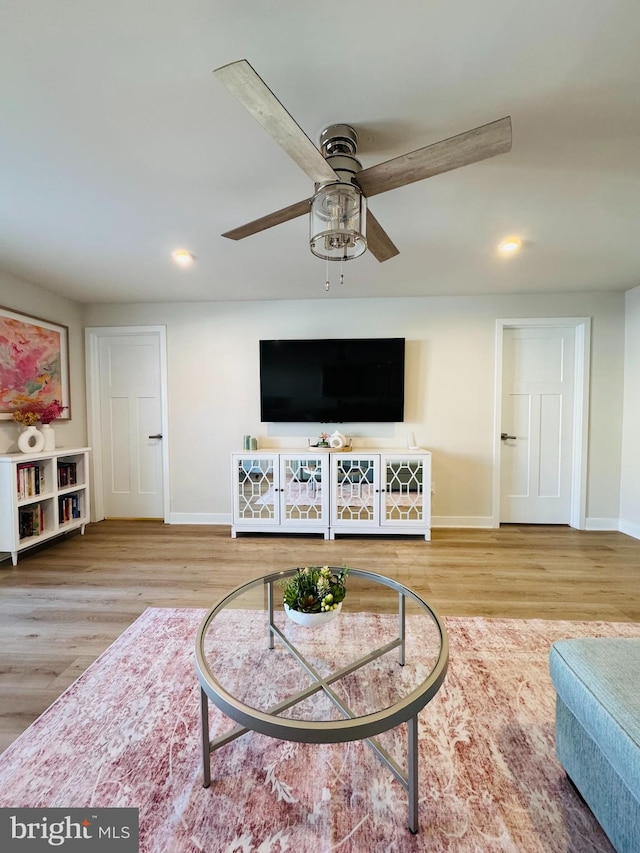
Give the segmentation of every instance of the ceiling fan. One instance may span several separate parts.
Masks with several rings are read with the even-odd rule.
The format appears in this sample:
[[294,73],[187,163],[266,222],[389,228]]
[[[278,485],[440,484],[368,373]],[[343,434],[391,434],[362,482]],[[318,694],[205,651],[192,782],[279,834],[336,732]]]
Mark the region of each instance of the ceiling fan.
[[356,158],[358,133],[348,124],[332,124],[321,133],[319,150],[304,132],[248,62],[243,59],[215,69],[214,73],[221,82],[314,182],[316,190],[312,196],[224,233],[224,237],[239,240],[305,214],[310,214],[310,250],[322,259],[346,261],[359,256],[368,249],[380,263],[396,255],[399,251],[367,206],[369,197],[448,171],[510,151],[512,142],[511,117],[506,117],[365,169]]

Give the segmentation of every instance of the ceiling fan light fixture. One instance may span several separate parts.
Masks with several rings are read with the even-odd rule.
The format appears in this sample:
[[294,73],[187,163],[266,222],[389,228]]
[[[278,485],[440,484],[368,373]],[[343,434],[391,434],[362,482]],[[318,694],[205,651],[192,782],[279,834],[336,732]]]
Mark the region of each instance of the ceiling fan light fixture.
[[309,218],[310,228],[310,249],[313,254],[324,260],[341,261],[351,260],[362,255],[367,250],[366,231],[366,199],[358,187],[351,183],[340,181],[326,184],[320,187],[312,199]]

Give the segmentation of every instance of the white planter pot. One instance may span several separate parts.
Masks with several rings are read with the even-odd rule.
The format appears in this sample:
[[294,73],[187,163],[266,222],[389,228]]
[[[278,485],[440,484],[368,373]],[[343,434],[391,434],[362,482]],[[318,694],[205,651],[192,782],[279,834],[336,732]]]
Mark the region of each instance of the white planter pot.
[[323,625],[334,620],[340,613],[342,606],[341,601],[334,610],[316,613],[307,613],[290,609],[285,602],[284,608],[287,615],[292,621],[300,625],[310,627]]

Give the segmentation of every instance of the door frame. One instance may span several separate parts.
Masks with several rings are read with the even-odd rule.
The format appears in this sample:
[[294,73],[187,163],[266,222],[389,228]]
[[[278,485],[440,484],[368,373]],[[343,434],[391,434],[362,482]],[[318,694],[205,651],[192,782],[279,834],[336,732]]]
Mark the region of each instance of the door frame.
[[153,326],[127,326],[85,327],[86,378],[88,439],[92,452],[90,456],[92,471],[91,479],[93,491],[91,521],[104,521],[104,493],[103,488],[104,478],[102,460],[102,427],[100,415],[100,379],[99,344],[101,338],[154,333],[159,337],[160,363],[161,425],[162,441],[163,511],[164,522],[169,523],[170,508],[169,451],[167,372],[166,326],[162,325]]
[[591,317],[555,317],[551,318],[538,318],[498,319],[496,323],[494,407],[493,476],[493,498],[492,527],[500,528],[501,452],[501,441],[500,437],[502,412],[503,352],[504,333],[506,329],[530,327],[573,327],[575,348],[574,371],[574,390],[571,486],[569,526],[578,529],[586,529],[586,512],[589,392],[590,388],[590,355]]

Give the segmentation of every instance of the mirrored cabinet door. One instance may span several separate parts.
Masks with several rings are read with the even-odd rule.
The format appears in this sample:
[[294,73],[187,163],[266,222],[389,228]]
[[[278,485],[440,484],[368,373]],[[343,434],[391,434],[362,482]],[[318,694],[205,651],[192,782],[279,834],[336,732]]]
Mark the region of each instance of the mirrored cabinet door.
[[283,520],[298,522],[328,524],[328,454],[294,456],[283,455],[281,459],[281,474],[280,479],[282,516]]
[[424,524],[429,514],[428,495],[430,480],[426,467],[426,459],[416,458],[415,454],[407,457],[391,456],[382,456],[382,499],[381,524]]
[[379,520],[379,456],[375,454],[358,455],[350,453],[342,455],[334,454],[334,470],[333,485],[334,491],[332,520],[334,524],[345,523],[353,523],[377,525]]
[[277,465],[278,455],[250,455],[234,455],[234,516],[237,521],[258,521],[278,523],[279,519],[279,496],[276,485]]

